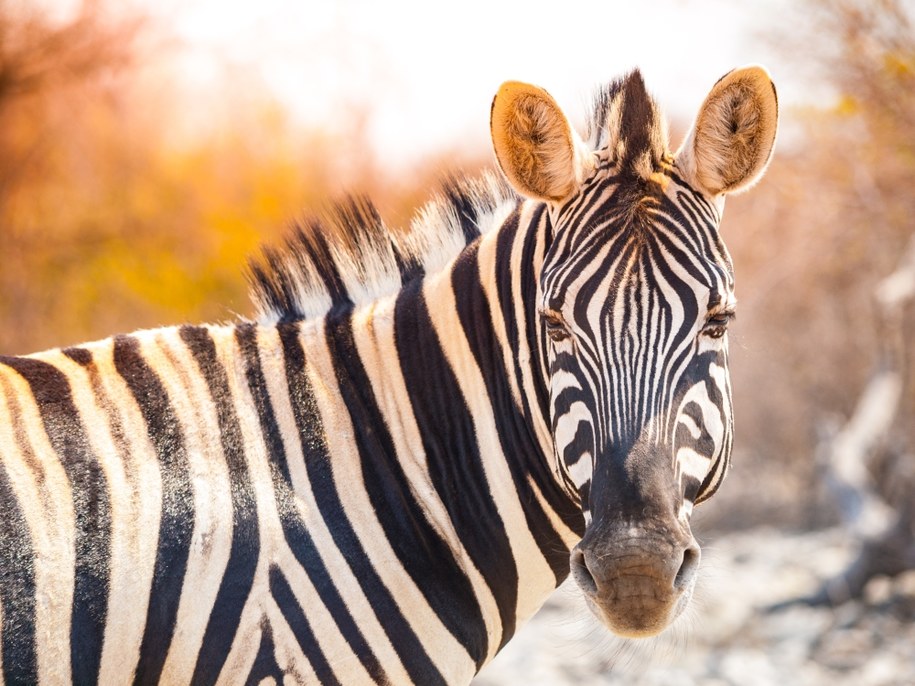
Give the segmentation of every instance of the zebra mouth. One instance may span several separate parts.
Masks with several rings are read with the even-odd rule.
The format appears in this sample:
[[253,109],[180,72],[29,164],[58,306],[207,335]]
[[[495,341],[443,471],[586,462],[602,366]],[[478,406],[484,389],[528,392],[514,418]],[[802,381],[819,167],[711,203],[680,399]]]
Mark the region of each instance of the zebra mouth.
[[631,591],[623,591],[623,595],[610,599],[584,593],[586,604],[597,619],[615,634],[623,638],[648,638],[656,636],[668,628],[682,613],[688,605],[692,593],[692,589],[671,597],[659,597],[650,590],[646,593],[646,585],[639,580],[631,580]]

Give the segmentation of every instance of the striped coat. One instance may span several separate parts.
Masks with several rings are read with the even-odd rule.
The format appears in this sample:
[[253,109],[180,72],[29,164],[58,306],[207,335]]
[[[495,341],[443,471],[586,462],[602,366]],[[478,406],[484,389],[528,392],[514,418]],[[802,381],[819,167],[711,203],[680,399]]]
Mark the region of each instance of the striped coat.
[[[589,542],[599,538],[605,558],[614,494],[597,440],[597,401],[582,400],[581,419],[569,420],[568,391],[575,375],[560,304],[548,302],[567,280],[552,254],[583,226],[581,208],[598,197],[618,210],[619,171],[653,150],[651,136],[639,143],[624,112],[652,105],[637,74],[610,86],[596,104],[591,148],[609,151],[606,165],[589,154],[540,89],[507,83],[493,105],[493,134],[498,160],[513,189],[492,177],[451,182],[419,215],[409,235],[389,231],[366,201],[350,200],[299,231],[252,270],[258,322],[158,329],[21,358],[0,358],[0,629],[4,683],[260,683],[468,683],[567,575],[570,568],[599,617],[620,634],[656,633],[677,616],[692,584],[690,542],[674,551],[677,590],[643,611],[626,604],[604,578],[633,574],[600,568]],[[757,132],[759,150],[737,180],[715,189],[708,162],[694,149],[717,102],[736,86],[767,106],[765,71],[737,71],[713,90],[684,153],[652,163],[650,173],[665,175],[662,194],[681,208],[685,192],[701,210],[683,230],[715,232],[721,211],[714,198],[756,179],[767,162],[775,129]],[[664,473],[683,487],[670,516],[688,522],[685,504],[714,491],[723,476],[730,446],[728,426],[711,436],[701,408],[691,413],[690,468],[677,451]],[[697,314],[691,332],[708,342],[724,321]],[[643,507],[650,512],[658,496],[645,487]],[[623,455],[619,473],[624,483],[630,473]],[[727,354],[714,343],[714,366]],[[726,296],[734,284],[727,276],[720,286]],[[729,403],[714,410],[729,421]]]

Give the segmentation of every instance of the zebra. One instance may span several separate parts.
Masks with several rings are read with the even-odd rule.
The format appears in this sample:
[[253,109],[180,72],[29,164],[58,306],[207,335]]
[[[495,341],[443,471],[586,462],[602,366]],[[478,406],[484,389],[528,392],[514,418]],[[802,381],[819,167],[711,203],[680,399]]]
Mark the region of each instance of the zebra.
[[295,228],[283,244],[265,249],[248,269],[257,317],[228,324],[188,325],[144,331],[29,356],[0,358],[0,643],[3,683],[174,683],[467,684],[571,572],[593,613],[614,633],[632,637],[656,635],[677,619],[690,600],[701,553],[688,524],[694,506],[715,494],[728,470],[733,434],[726,329],[735,312],[733,265],[718,231],[725,197],[755,184],[769,163],[777,129],[777,99],[770,76],[761,66],[728,72],[710,91],[677,154],[669,153],[665,122],[637,70],[599,89],[584,139],[545,89],[518,82],[503,83],[491,105],[491,134],[500,174],[449,179],[403,232],[388,228],[368,199],[352,196]]

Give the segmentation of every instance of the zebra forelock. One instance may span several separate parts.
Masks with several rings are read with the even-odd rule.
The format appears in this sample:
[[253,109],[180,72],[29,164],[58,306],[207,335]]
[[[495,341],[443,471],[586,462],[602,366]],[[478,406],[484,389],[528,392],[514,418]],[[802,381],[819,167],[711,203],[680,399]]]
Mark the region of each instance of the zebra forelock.
[[587,133],[587,140],[592,150],[608,154],[618,166],[619,173],[624,176],[630,175],[645,180],[649,179],[664,159],[669,157],[667,124],[656,103],[647,91],[641,74],[637,69],[626,76],[599,88],[595,96]]
[[338,202],[322,214],[298,222],[279,248],[264,247],[262,259],[249,264],[250,296],[255,307],[257,321],[265,325],[318,318],[336,308],[367,303],[397,291],[405,284],[426,274],[439,271],[455,256],[480,235],[498,227],[518,201],[518,197],[502,178],[488,172],[475,179],[456,176],[445,180],[439,193],[417,212],[408,230],[390,228],[385,224],[373,203],[367,197],[351,196]]

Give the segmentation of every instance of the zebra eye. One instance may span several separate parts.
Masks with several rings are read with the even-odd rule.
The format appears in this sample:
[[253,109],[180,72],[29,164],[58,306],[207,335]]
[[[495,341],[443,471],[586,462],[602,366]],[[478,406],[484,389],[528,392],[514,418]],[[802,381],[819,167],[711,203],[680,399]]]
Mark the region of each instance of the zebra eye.
[[545,323],[547,335],[555,342],[560,342],[568,339],[571,335],[564,321],[560,315],[547,311],[541,312]]
[[702,330],[702,334],[708,337],[716,339],[723,337],[727,331],[729,322],[735,317],[734,312],[730,311],[724,311],[710,315],[707,320]]

